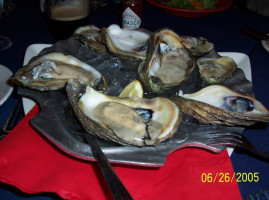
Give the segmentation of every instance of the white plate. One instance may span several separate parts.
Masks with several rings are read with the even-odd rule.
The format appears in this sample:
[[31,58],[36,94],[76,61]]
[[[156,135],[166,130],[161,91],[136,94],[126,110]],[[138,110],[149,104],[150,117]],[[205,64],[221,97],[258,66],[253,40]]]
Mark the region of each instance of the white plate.
[[252,76],[251,69],[250,60],[248,56],[248,55],[242,53],[234,52],[220,52],[218,53],[222,56],[227,56],[233,59],[237,64],[238,68],[241,68],[243,71],[245,75],[246,79],[252,82]]
[[[231,58],[237,63],[239,69],[240,68],[243,70],[246,77],[249,81],[252,81],[251,70],[250,62],[249,58],[246,54],[234,52],[220,52],[219,54],[222,56],[227,56]],[[28,64],[29,61],[32,57],[37,55],[43,48],[49,47],[52,45],[50,44],[34,44],[32,45],[31,45],[27,48],[24,59],[24,65]],[[23,105],[25,114],[26,114],[32,109],[35,104],[35,102],[27,98],[23,98]],[[229,154],[230,156],[234,148],[227,148]]]
[[[269,40],[262,40],[261,42],[263,47],[264,47],[267,52],[269,52]],[[268,36],[269,34],[269,33],[267,34]]]
[[13,86],[11,86],[8,82],[9,78],[13,75],[12,71],[11,71],[7,68],[4,66],[0,64],[0,106],[6,101],[12,92],[13,90]]

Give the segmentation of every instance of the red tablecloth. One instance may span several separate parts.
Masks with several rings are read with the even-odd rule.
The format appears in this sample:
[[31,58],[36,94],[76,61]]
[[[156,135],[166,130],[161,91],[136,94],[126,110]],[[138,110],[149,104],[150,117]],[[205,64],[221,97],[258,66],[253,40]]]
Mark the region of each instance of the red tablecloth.
[[[112,199],[112,198],[96,162],[87,162],[79,160],[65,154],[51,144],[41,135],[32,128],[29,122],[39,111],[37,105],[23,119],[0,143],[0,181],[14,186],[26,193],[34,193],[49,192],[56,193],[64,199],[77,200],[93,200]],[[229,157],[226,151],[219,154],[214,154],[204,150],[187,148],[176,151],[168,156],[164,167],[157,168],[153,168],[119,165],[113,165],[113,167],[127,189],[135,200],[170,200],[174,199],[195,200],[193,199],[219,200],[226,199],[233,200],[242,199],[235,179],[231,181],[234,171]],[[228,173],[225,180],[221,173]],[[206,177],[210,172],[212,175],[212,180],[210,175]]]

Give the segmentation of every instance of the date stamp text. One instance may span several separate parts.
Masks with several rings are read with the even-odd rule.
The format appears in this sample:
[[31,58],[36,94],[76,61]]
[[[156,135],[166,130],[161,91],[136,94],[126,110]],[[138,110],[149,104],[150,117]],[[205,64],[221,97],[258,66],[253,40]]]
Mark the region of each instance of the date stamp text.
[[204,183],[217,183],[215,182],[223,183],[227,183],[235,181],[238,182],[258,182],[260,178],[258,172],[253,172],[245,173],[247,172],[240,173],[242,172],[229,173],[225,173],[219,172],[221,173],[202,173],[201,176],[201,181]]

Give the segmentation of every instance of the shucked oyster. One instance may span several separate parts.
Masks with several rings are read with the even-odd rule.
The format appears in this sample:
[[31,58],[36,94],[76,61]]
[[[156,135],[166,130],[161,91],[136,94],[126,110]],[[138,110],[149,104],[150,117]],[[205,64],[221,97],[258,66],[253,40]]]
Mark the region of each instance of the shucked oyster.
[[181,110],[187,114],[196,118],[200,121],[207,124],[212,123],[228,125],[234,126],[232,125],[246,126],[251,125],[257,122],[269,122],[269,112],[267,108],[260,102],[254,98],[249,96],[244,95],[233,91],[223,86],[219,85],[213,85],[204,88],[197,92],[192,94],[186,94],[182,96],[178,97],[172,97],[171,99],[178,105]]
[[173,136],[175,133],[181,120],[181,113],[177,106],[172,101],[160,97],[152,99],[138,98],[122,98],[105,95],[96,91],[78,80],[70,80],[67,85],[66,89],[72,106],[81,123],[87,132],[88,132],[106,140],[110,140],[123,145],[146,146],[156,146],[161,142]]
[[214,49],[214,44],[207,41],[205,38],[201,37],[184,36],[180,36],[181,39],[184,46],[189,49],[192,55],[197,57],[202,56],[208,53]]
[[138,70],[139,76],[142,81],[147,88],[150,92],[159,93],[163,93],[165,90],[178,85],[189,77],[195,66],[195,63],[188,49],[184,46],[180,37],[170,29],[162,29],[155,32],[151,37],[149,43],[149,47],[147,57],[145,61],[141,63]]
[[83,80],[92,87],[102,91],[106,87],[106,83],[102,75],[95,69],[89,65],[79,60],[72,56],[68,56],[61,53],[50,53],[44,55],[33,61],[16,72],[14,76],[10,79],[20,85],[34,89],[42,91],[51,90],[56,90],[64,87],[69,79],[74,78],[78,78]]
[[232,74],[237,67],[237,65],[234,60],[229,57],[225,56],[223,56],[223,57],[219,55],[214,51],[212,51],[212,52],[205,56],[198,59],[197,63],[201,77],[205,81],[210,84],[217,84],[221,83],[228,77]]
[[118,26],[118,25],[112,24],[114,25],[111,25],[107,28],[103,28],[101,32],[101,40],[112,54],[125,58],[134,59],[145,59],[146,57],[148,45],[148,40],[150,36],[150,34],[140,30],[135,30],[123,29]]
[[97,27],[93,25],[88,25],[86,26],[80,27],[76,29],[73,35],[74,35],[74,37],[82,42],[90,49],[97,52],[102,53],[106,53],[107,51],[106,46],[101,43],[100,40],[100,32],[101,30]]
[[[89,48],[95,51],[102,53],[107,52],[107,48],[111,53],[121,57],[135,59],[145,59],[147,51],[148,45],[148,40],[151,34],[145,30],[135,30],[121,29],[118,25],[112,24],[108,28],[104,28],[100,29],[93,25],[89,25],[77,28],[73,34],[75,38],[81,41]],[[201,37],[183,36],[179,36],[181,40],[182,45],[189,49],[192,55],[199,57],[210,52],[210,51],[214,49],[214,45],[206,40],[205,38]]]
[[100,30],[97,26],[93,25],[88,25],[80,27],[79,27],[75,30],[73,35],[75,35],[90,31],[99,31]]

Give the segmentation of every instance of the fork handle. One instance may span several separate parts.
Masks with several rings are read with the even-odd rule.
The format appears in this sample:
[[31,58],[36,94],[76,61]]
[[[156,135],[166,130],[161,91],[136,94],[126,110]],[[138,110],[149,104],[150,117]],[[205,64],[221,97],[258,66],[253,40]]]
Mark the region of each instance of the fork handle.
[[115,200],[133,200],[132,196],[129,193],[117,175],[109,162],[99,146],[96,142],[94,138],[88,133],[85,133],[85,137],[87,141],[91,148],[93,156],[95,157],[100,167],[113,196]]
[[269,38],[269,36],[263,33],[259,32],[256,30],[248,28],[244,28],[243,30],[242,28],[242,32],[247,34],[248,35],[253,37],[259,40],[268,40]]
[[243,142],[243,144],[236,145],[239,147],[241,147],[241,148],[246,150],[254,154],[267,162],[269,162],[269,153],[263,151],[259,149],[252,144],[251,143],[248,139],[244,137]]

